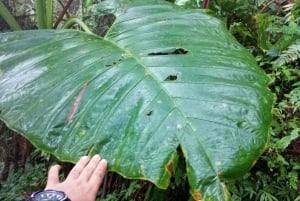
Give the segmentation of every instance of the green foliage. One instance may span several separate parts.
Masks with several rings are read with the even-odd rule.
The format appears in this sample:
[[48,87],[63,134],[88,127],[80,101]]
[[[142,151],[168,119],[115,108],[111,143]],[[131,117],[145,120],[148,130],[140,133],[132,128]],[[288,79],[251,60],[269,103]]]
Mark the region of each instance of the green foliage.
[[300,164],[296,159],[291,159],[287,161],[284,156],[273,151],[271,153],[269,148],[264,156],[259,160],[257,165],[253,169],[250,174],[248,174],[240,180],[236,181],[235,185],[232,185],[230,189],[232,191],[234,200],[241,201],[245,200],[252,201],[260,200],[265,201],[273,200],[284,201],[294,201],[299,195],[299,188],[298,175]]
[[130,184],[128,188],[122,189],[120,190],[122,191],[114,191],[113,193],[109,194],[103,199],[98,198],[97,201],[111,201],[122,200],[131,201],[135,201],[135,199],[131,197],[133,197],[133,196],[140,187],[141,189],[141,185],[137,182],[139,181],[133,180]]
[[[300,5],[299,0],[291,1],[253,0],[241,1],[237,1],[227,0],[223,1],[211,0],[209,8],[206,12],[218,17],[223,20],[229,30],[243,46],[247,47],[251,53],[255,56],[262,69],[264,69],[268,74],[271,79],[270,87],[276,96],[276,102],[273,109],[273,119],[270,140],[265,152],[250,172],[243,177],[234,182],[228,184],[234,200],[241,201],[300,201],[299,173],[300,169],[299,152],[294,149],[299,141],[300,115],[300,91],[299,50],[299,25]],[[155,188],[148,188],[147,198],[154,201],[171,199],[173,201],[177,198],[181,201],[186,200],[181,198],[169,196],[168,191],[176,192],[180,189],[184,191],[188,191],[187,185],[187,176],[185,171],[179,168],[173,176],[169,187],[166,191]],[[142,187],[134,180],[127,193],[126,188],[108,195],[105,200],[119,200],[125,197],[132,196]],[[200,8],[202,1],[196,0],[176,0],[175,4],[188,8]],[[89,10],[83,18],[93,30],[97,25],[96,18],[96,14]],[[92,1],[86,1],[86,7],[91,5]],[[128,192],[129,196],[125,196]]]
[[53,0],[36,0],[35,2],[36,6],[37,24],[39,29],[52,29],[53,25]]
[[6,7],[2,1],[0,1],[0,14],[6,22],[11,28],[13,30],[18,31],[16,30],[21,30],[21,28],[17,21],[16,20],[11,14]]
[[[262,152],[267,140],[271,117],[272,96],[267,88],[268,80],[251,55],[237,43],[218,20],[198,10],[185,10],[164,1],[105,1],[96,8],[104,10],[113,10],[116,16],[116,20],[104,38],[76,31],[64,30],[52,30],[17,32],[1,35],[2,45],[0,51],[4,54],[1,58],[0,96],[1,119],[14,129],[26,136],[35,145],[63,160],[75,162],[81,155],[99,153],[109,161],[109,170],[117,172],[129,178],[144,179],[149,180],[161,188],[167,188],[176,165],[177,147],[181,147],[184,157],[191,194],[195,199],[230,200],[224,181],[238,177],[249,170],[253,162]],[[189,37],[182,41],[188,31]],[[186,23],[188,18],[193,27]],[[44,117],[38,119],[36,113]]]
[[[288,46],[287,50],[284,50],[274,62],[274,65],[277,66],[282,66],[286,64],[296,62],[299,58],[300,60],[300,41],[299,39],[295,41],[289,46]],[[299,32],[299,37],[300,35],[300,30]]]
[[276,102],[273,109],[273,118],[271,136],[269,143],[264,154],[258,161],[249,174],[242,178],[230,184],[230,188],[234,200],[260,201],[292,201],[300,199],[299,172],[300,161],[298,157],[299,153],[299,143],[300,113],[299,106],[300,102],[299,95],[300,88],[299,83],[300,79],[299,58],[299,1],[273,1],[264,0],[253,3],[241,5],[236,1],[215,1],[210,6],[213,15],[221,17],[225,22],[229,30],[236,36],[237,40],[250,50],[256,58],[261,67],[266,71],[271,79],[270,87],[276,96]]
[[292,133],[288,135],[283,137],[275,143],[275,148],[281,151],[283,151],[289,146],[291,142],[299,137],[299,129],[295,128],[293,128],[295,129],[290,132]]
[[179,6],[187,8],[197,8],[201,7],[200,1],[198,0],[175,0],[175,2],[174,3]]
[[299,3],[284,4],[286,1],[270,1],[266,0],[258,1],[235,1],[228,0],[224,1],[212,1],[210,5],[210,13],[220,18],[224,21],[228,28],[244,46],[248,47],[253,53],[255,55],[267,53],[274,58],[281,55],[279,59],[276,61],[276,65],[282,65],[286,63],[293,62],[299,58],[299,54],[296,40],[299,39],[299,25],[298,27],[299,19]]
[[163,190],[159,189],[154,186],[152,186],[148,189],[145,200],[150,201],[172,201],[193,200],[189,193],[190,187],[188,181],[186,169],[186,166],[183,153],[179,150],[178,149],[178,153],[179,157],[178,162],[174,167],[174,172],[172,177],[171,182],[167,190]]
[[[46,180],[46,173],[48,168],[49,162],[48,158],[43,155],[42,152],[36,150],[36,151],[31,154],[26,163],[24,169],[19,169],[17,172],[11,171],[7,180],[0,182],[0,200],[11,201],[24,201],[26,197],[35,191],[40,190],[45,186]],[[1,171],[1,164],[0,166],[0,173]]]
[[[71,17],[68,11],[73,2],[69,1],[65,6],[61,1],[51,0],[34,0],[32,5],[35,5],[35,8],[30,8],[32,13],[35,13],[36,23],[36,27],[39,29],[51,29],[60,27],[65,28],[75,27],[78,29],[82,29],[86,32],[91,33],[89,29],[83,20],[88,20],[89,18],[85,13],[88,7],[92,5],[91,1],[82,0],[78,1],[74,1],[73,3],[82,4],[82,9],[80,13],[77,17]],[[21,30],[21,27],[15,19],[2,2],[0,2],[0,14],[4,19],[6,23],[10,26],[12,30]],[[56,18],[55,20],[53,16],[57,14]],[[24,10],[23,6],[20,10]],[[19,2],[20,5],[23,2]],[[82,20],[80,19],[82,15]],[[60,7],[56,5],[62,6]]]

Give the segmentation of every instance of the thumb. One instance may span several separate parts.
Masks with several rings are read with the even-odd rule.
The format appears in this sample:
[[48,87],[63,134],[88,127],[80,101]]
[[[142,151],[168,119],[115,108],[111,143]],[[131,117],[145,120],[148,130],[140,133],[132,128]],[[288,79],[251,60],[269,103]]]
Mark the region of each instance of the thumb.
[[59,183],[59,172],[61,168],[61,166],[57,165],[52,166],[49,170],[48,175],[48,177],[47,184],[45,189],[50,189],[54,187],[55,185]]

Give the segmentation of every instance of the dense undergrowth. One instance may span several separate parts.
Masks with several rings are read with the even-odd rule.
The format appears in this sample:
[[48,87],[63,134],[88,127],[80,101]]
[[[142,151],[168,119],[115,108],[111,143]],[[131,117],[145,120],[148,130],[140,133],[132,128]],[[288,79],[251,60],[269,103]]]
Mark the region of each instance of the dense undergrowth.
[[248,0],[249,4],[229,4],[222,7],[230,6],[221,15],[225,18],[228,28],[245,47],[249,49],[256,58],[258,63],[270,77],[270,87],[276,98],[273,110],[273,119],[270,140],[265,152],[254,167],[251,172],[231,186],[234,200],[250,200],[279,201],[284,200],[291,201],[300,199],[299,193],[300,147],[299,131],[300,121],[300,71],[299,67],[300,49],[298,45],[300,36],[299,31],[299,27],[300,1],[262,1],[254,5]]
[[[221,19],[236,39],[254,55],[259,65],[270,76],[270,87],[276,98],[273,110],[273,118],[270,139],[265,151],[249,173],[238,180],[228,184],[234,200],[261,201],[295,201],[300,200],[300,186],[299,182],[300,160],[300,140],[299,136],[300,126],[300,70],[299,66],[300,58],[300,0],[227,0],[219,1],[215,0],[209,1],[190,0],[178,1],[173,2],[186,7],[193,7],[197,9],[203,6],[207,7],[207,12]],[[25,141],[17,140],[14,134],[2,125],[0,129],[0,169],[1,173],[0,194],[0,200],[23,200],[28,193],[40,189],[45,185],[47,168],[52,164],[60,162],[53,157],[33,148]],[[148,182],[126,180],[113,173],[109,173],[104,182],[103,187],[99,192],[98,200],[112,201],[117,200],[151,200],[155,201],[164,200],[189,200],[188,185],[184,169],[185,164],[180,164],[168,190],[164,191],[158,189]],[[90,29],[99,34],[103,34],[113,19],[111,16],[101,18],[101,27],[99,27],[99,16],[95,16],[87,7],[96,2],[86,0],[80,3],[81,12],[76,13],[88,25]],[[63,164],[66,173],[70,168],[70,164]],[[7,145],[13,145],[17,150]]]

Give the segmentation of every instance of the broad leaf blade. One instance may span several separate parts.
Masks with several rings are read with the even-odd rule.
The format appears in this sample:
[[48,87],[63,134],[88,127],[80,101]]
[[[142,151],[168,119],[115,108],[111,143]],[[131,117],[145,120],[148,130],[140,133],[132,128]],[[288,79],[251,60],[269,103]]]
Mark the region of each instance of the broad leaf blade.
[[150,180],[161,188],[167,188],[172,171],[173,162],[176,158],[176,150],[179,145],[184,153],[187,164],[187,170],[192,194],[196,200],[229,200],[226,189],[222,182],[244,174],[262,152],[268,136],[272,98],[267,88],[267,79],[248,52],[238,44],[218,21],[198,11],[180,9],[171,4],[164,3],[160,5],[140,2],[132,5],[119,3],[122,9],[117,9],[117,18],[105,39],[74,31],[41,31],[19,32],[1,35],[0,58],[0,117],[12,128],[29,138],[33,144],[56,155],[63,160],[74,161],[80,156],[87,153],[93,154],[98,153],[108,159],[111,171],[115,171],[129,178],[137,178]]
[[194,198],[217,196],[219,201],[227,197],[226,192],[222,196],[223,186],[220,180],[234,178],[246,172],[251,167],[258,156],[262,153],[266,141],[271,117],[270,113],[272,102],[272,96],[266,88],[268,79],[257,66],[253,58],[244,48],[240,46],[219,21],[198,11],[184,10],[168,4],[157,5],[156,0],[152,6],[139,0],[139,6],[128,6],[124,0],[118,11],[116,21],[106,36],[108,40],[113,41],[122,48],[134,53],[135,57],[143,63],[147,70],[162,87],[168,95],[184,120],[181,124],[175,126],[184,130],[177,133],[179,143],[185,154],[188,166],[188,172]]

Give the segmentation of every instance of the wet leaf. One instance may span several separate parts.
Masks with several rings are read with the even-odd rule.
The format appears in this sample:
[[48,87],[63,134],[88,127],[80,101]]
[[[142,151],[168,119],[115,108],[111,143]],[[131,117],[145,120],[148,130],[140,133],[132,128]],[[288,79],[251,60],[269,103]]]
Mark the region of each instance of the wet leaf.
[[6,33],[0,35],[0,95],[0,118],[11,128],[22,134],[36,146],[57,156],[62,160],[75,162],[82,155],[99,153],[109,161],[109,169],[129,178],[147,179],[161,188],[167,188],[174,167],[178,146],[182,149],[187,165],[187,172],[192,194],[196,200],[230,200],[224,181],[241,176],[250,169],[253,163],[263,151],[267,139],[271,116],[272,96],[267,87],[268,79],[252,57],[229,33],[220,21],[197,10],[182,9],[170,3],[158,1],[109,1],[108,9],[103,3],[98,9],[115,12],[116,20],[104,38],[72,30],[47,30]]

